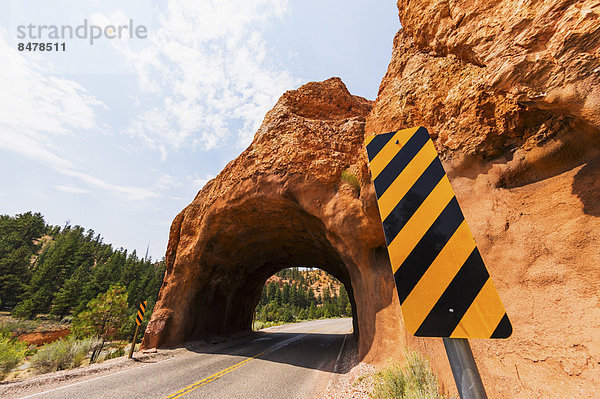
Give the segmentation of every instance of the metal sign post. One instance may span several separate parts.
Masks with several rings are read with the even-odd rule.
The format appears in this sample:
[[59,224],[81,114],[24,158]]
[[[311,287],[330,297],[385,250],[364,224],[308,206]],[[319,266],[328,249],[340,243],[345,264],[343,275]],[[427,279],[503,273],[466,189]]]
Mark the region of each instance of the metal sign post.
[[136,327],[129,354],[127,358],[132,358],[139,329],[139,328],[142,323],[144,314],[146,309],[147,301],[144,301],[139,304],[136,319]]
[[512,332],[512,326],[474,240],[433,143],[426,129],[421,127],[407,129],[373,136],[366,139],[368,158],[389,256],[405,326],[411,334],[421,337],[443,337],[461,399],[474,399],[487,398],[468,343],[467,338],[508,338]]
[[133,355],[134,350],[138,332],[139,330],[139,325],[136,325],[136,327],[133,339],[131,345],[130,351],[128,357],[129,358],[131,359]]
[[443,340],[456,385],[461,399],[488,399],[471,350],[468,340],[464,338],[445,338],[444,336]]

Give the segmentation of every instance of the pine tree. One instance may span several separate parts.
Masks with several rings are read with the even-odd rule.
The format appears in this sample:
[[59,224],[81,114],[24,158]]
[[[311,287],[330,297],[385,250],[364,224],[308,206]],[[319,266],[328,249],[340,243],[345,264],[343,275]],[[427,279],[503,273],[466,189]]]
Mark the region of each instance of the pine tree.
[[330,288],[327,286],[324,287],[322,294],[322,303],[330,303],[331,301]]
[[127,321],[127,295],[125,287],[117,284],[112,286],[107,292],[100,294],[94,299],[87,304],[87,310],[78,315],[73,324],[73,329],[75,334],[80,337],[95,335],[101,338],[101,344],[99,348],[95,348],[91,361],[93,362],[102,349],[106,340],[115,337],[120,327]]
[[341,315],[348,316],[352,314],[351,309],[349,313],[348,311],[348,307],[350,304],[348,295],[344,285],[341,285],[340,287],[338,301],[338,306],[340,310],[343,314]]
[[283,304],[282,297],[282,292],[280,288],[278,287],[276,287],[275,294],[274,302],[279,306],[280,306]]
[[27,288],[26,283],[29,279],[29,268],[31,253],[28,247],[21,247],[12,251],[8,255],[0,260],[0,303],[5,308],[12,309],[20,300]]
[[297,287],[295,283],[293,283],[290,288],[289,297],[290,297],[289,302],[290,303],[295,307],[299,305],[298,300],[298,291]]
[[85,264],[80,266],[72,276],[68,278],[54,298],[51,309],[52,313],[62,318],[75,309],[81,301],[81,299],[85,285],[89,276],[89,268]]
[[282,303],[284,304],[288,304],[290,301],[290,285],[289,283],[285,283],[283,287],[282,294]]

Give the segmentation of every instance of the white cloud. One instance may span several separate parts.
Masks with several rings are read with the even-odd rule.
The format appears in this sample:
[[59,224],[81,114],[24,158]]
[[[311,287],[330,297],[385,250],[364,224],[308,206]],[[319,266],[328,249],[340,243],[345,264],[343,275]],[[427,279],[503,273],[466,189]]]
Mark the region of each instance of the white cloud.
[[69,193],[78,194],[86,194],[91,192],[88,190],[76,187],[63,185],[58,185],[54,188],[58,190]]
[[48,71],[34,54],[25,57],[9,44],[6,29],[0,28],[0,54],[4,55],[0,68],[0,78],[3,82],[3,87],[0,93],[0,109],[2,113],[0,120],[0,148],[22,154],[57,168],[69,168],[73,166],[71,162],[57,154],[58,150],[53,143],[53,137],[74,134],[73,130],[83,131],[97,128],[94,107],[102,105],[75,82],[46,75]]
[[139,187],[114,184],[105,181],[97,177],[85,173],[72,170],[62,170],[61,172],[65,175],[74,177],[78,179],[89,186],[98,188],[113,192],[118,194],[126,200],[139,201],[160,197],[160,195],[148,189]]
[[13,131],[2,122],[6,119],[11,117],[8,115],[0,119],[0,148],[21,154],[55,168],[63,169],[72,167],[72,163],[66,159],[56,154],[52,151],[52,146],[47,137],[35,132]]
[[3,88],[0,94],[0,108],[5,116],[0,119],[0,126],[4,130],[8,130],[39,139],[39,131],[54,135],[72,134],[72,129],[85,130],[97,129],[95,118],[94,107],[103,105],[79,85],[71,80],[59,78],[49,75],[49,69],[45,66],[42,58],[35,54],[24,56],[20,54],[15,47],[9,44],[6,30],[0,27],[0,52],[3,56],[3,60],[0,64],[0,75],[3,80]]
[[210,174],[206,174],[204,178],[195,177],[191,179],[191,183],[194,187],[195,188],[200,189],[204,187],[211,179],[215,178],[215,176]]
[[[265,27],[287,13],[287,0],[233,0],[223,1],[167,0],[163,9],[151,11],[157,16],[156,25],[151,27],[148,39],[141,41],[114,40],[109,43],[123,58],[114,61],[121,64],[125,59],[136,74],[140,92],[133,94],[136,113],[126,125],[116,127],[135,139],[138,147],[157,151],[162,162],[167,161],[170,151],[186,148],[210,149],[225,145],[246,146],[267,112],[283,92],[297,84],[288,71],[274,63],[264,37]],[[107,107],[75,80],[55,76],[52,64],[43,54],[18,52],[5,29],[0,28],[0,53],[4,55],[0,70],[3,86],[0,97],[0,149],[18,153],[53,169],[69,179],[55,189],[104,190],[128,200],[140,201],[161,197],[160,191],[181,186],[170,175],[160,175],[155,185],[149,188],[113,183],[88,173],[68,152],[74,148],[65,139],[77,141],[80,135],[98,134],[107,130],[103,122],[99,121],[98,109]],[[117,6],[96,9],[90,14],[90,20],[101,25],[120,22],[135,14]],[[188,182],[201,188],[212,176],[196,177]]]
[[165,173],[162,173],[156,180],[156,185],[159,189],[164,190],[170,189],[172,188],[179,187],[183,184],[177,180],[177,179],[170,175]]
[[135,118],[125,132],[141,140],[148,147],[160,151],[162,161],[166,159],[166,149],[188,146],[209,150],[233,140],[238,145],[247,145],[267,112],[283,92],[297,84],[288,71],[277,66],[269,56],[263,35],[264,29],[272,20],[282,17],[287,11],[287,0],[238,0],[220,1],[170,0],[165,10],[159,15],[157,28],[152,30],[142,49],[133,49],[130,43],[118,42],[113,43],[129,58],[132,67],[136,70],[140,87],[153,102],[152,106]]

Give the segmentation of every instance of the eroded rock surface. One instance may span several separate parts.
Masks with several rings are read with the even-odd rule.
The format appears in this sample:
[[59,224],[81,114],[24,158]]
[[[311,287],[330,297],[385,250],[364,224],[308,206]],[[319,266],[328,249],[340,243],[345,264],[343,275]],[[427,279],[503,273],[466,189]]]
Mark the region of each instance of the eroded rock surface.
[[[177,216],[172,225],[166,258],[167,272],[154,313],[145,334],[143,347],[174,345],[215,334],[249,330],[253,312],[266,279],[281,268],[292,266],[315,266],[328,271],[345,284],[352,302],[361,355],[366,360],[391,349],[401,351],[390,331],[398,326],[400,315],[387,310],[393,297],[393,287],[377,209],[363,152],[365,118],[371,109],[373,103],[349,93],[340,79],[335,78],[322,82],[306,84],[297,90],[287,92],[266,116],[251,145],[200,191],[192,203]],[[341,178],[343,170],[349,177]]]
[[[600,292],[600,184],[600,3],[596,1],[459,1],[399,0],[398,5],[402,28],[395,37],[393,56],[366,127],[366,136],[421,124],[429,129],[452,180],[452,185],[513,324],[514,332],[510,339],[498,341],[472,340],[472,345],[490,398],[594,398],[600,386],[600,308],[597,297]],[[446,386],[453,387],[453,378],[440,340],[405,337],[408,343],[431,356]]]
[[[599,3],[594,1],[536,0],[523,2],[490,0],[478,1],[400,1],[398,5],[403,28],[394,39],[394,51],[388,71],[382,82],[374,109],[367,123],[367,132],[391,131],[400,126],[423,125],[429,127],[436,140],[436,145],[453,167],[465,167],[472,170],[472,161],[491,160],[500,156],[528,158],[527,165],[520,161],[521,170],[543,158],[547,164],[543,171],[515,171],[514,176],[507,176],[506,185],[513,186],[544,178],[575,166],[577,161],[563,165],[551,165],[553,154],[568,146],[572,152],[589,152],[587,160],[598,154],[600,119],[600,42]],[[534,150],[544,144],[547,151]]]

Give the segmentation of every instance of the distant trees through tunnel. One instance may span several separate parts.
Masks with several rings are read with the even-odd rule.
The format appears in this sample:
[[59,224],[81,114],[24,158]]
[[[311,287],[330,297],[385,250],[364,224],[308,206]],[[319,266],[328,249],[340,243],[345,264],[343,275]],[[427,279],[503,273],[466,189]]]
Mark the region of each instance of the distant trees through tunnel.
[[255,310],[253,329],[257,330],[277,324],[325,318],[346,317],[352,317],[352,307],[349,296],[344,284],[331,275],[321,269],[292,267],[281,270],[268,278],[263,288],[260,299]]

